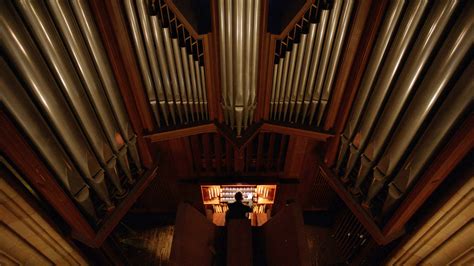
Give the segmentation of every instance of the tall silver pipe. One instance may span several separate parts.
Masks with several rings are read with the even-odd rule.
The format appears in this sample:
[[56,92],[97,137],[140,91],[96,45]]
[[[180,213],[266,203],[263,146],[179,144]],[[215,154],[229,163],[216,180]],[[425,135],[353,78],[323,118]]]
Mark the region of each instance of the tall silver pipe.
[[227,93],[228,93],[229,85],[227,77],[227,73],[226,69],[227,61],[226,50],[227,48],[225,34],[226,36],[226,25],[225,20],[226,16],[225,13],[226,12],[225,7],[225,0],[218,0],[219,20],[219,34],[221,37],[219,43],[220,68],[220,75],[222,79],[221,82],[222,90],[221,88],[222,94],[222,103],[224,107],[224,113],[225,121],[228,125],[229,121],[229,117],[226,108],[229,104]]
[[171,79],[171,84],[173,95],[174,100],[178,114],[179,119],[182,124],[183,120],[182,111],[183,107],[182,104],[178,86],[179,86],[176,74],[176,68],[174,59],[173,54],[173,50],[171,41],[170,30],[169,28],[162,28],[163,38],[165,46],[167,62],[168,63],[170,79]]
[[278,114],[277,112],[278,118],[276,119],[281,120],[282,118],[284,104],[284,100],[286,93],[286,87],[289,69],[289,67],[291,59],[291,51],[287,50],[285,53],[284,63],[282,73],[282,77],[280,85],[280,96],[278,102]]
[[[315,86],[313,92],[312,98],[309,109],[309,119],[308,123],[311,125],[313,121],[316,110],[317,107],[321,105],[323,85],[331,54],[334,49],[338,49],[334,45],[335,38],[337,33],[338,37],[342,34],[340,33],[345,31],[347,29],[341,28],[337,32],[337,19],[336,14],[331,14],[324,38],[324,44],[319,63],[316,77]],[[321,20],[326,20],[329,15],[329,10],[322,10]],[[342,28],[345,25],[341,25]]]
[[259,63],[259,51],[260,29],[260,16],[262,5],[260,0],[254,0],[254,6],[253,10],[254,14],[252,34],[253,36],[251,37],[252,45],[251,65],[253,68],[251,72],[251,78],[250,99],[251,106],[250,115],[250,119],[253,119],[253,116],[256,104],[256,96],[258,81],[258,76],[257,76],[259,68],[258,69]]
[[[403,116],[400,123],[396,129],[394,134],[378,163],[376,162],[382,151],[381,147],[374,146],[372,157],[366,156],[371,161],[371,165],[377,164],[374,169],[374,176],[366,200],[369,204],[373,198],[381,189],[384,185],[387,179],[393,174],[395,167],[397,167],[402,157],[425,121],[436,103],[440,101],[440,98],[447,89],[448,82],[452,79],[455,73],[459,68],[460,64],[464,61],[472,47],[474,40],[474,4],[469,4],[463,11],[430,67]],[[380,134],[374,134],[374,140],[381,140]],[[372,142],[368,145],[372,146]]]
[[368,98],[382,63],[389,49],[387,49],[393,38],[396,27],[397,26],[406,2],[405,0],[397,0],[391,2],[388,8],[373,50],[362,81],[352,108],[351,107],[350,117],[347,122],[344,132],[341,137],[344,141],[345,145],[341,146],[336,167],[338,169],[339,169],[346,154],[349,141],[351,141],[363,109]]
[[281,88],[283,72],[284,67],[286,59],[281,57],[279,59],[278,67],[277,80],[276,87],[276,91],[274,105],[273,117],[272,117],[275,121],[279,112],[278,113],[279,101],[281,92]]
[[92,218],[96,218],[95,210],[89,194],[89,189],[88,187],[48,126],[46,122],[30,100],[28,95],[7,64],[2,57],[0,60],[0,68],[2,75],[0,75],[0,100],[14,117],[17,122],[41,154],[53,171],[55,175],[83,210]]
[[[308,78],[309,67],[313,64],[311,60],[313,53],[314,48],[315,38],[317,27],[317,23],[311,23],[309,27],[309,31],[307,37],[307,42],[305,46],[306,51],[304,53],[304,59],[302,64],[301,77],[298,86],[298,91],[296,103],[295,122],[299,121],[298,120],[302,105],[305,92],[306,85]],[[334,11],[336,9],[337,5],[336,4],[333,8]]]
[[322,93],[321,102],[318,114],[318,126],[319,126],[326,106],[329,99],[335,77],[335,74],[346,36],[349,29],[349,25],[352,12],[354,5],[354,0],[349,0],[345,2],[341,17],[339,22],[337,35],[335,41],[332,51],[331,56],[331,60],[325,75],[325,82],[323,87],[324,89]]
[[[166,100],[165,99],[161,76],[160,75],[158,64],[156,59],[157,57],[155,50],[155,46],[151,29],[150,21],[148,11],[147,1],[143,0],[136,1],[136,6],[138,13],[138,17],[140,22],[143,39],[145,46],[151,73],[154,83],[154,87],[157,98],[154,105],[159,105],[161,109],[163,114],[167,114]],[[164,115],[165,123],[168,127],[169,123],[167,115]],[[160,117],[158,112],[156,112],[155,116],[158,122]]]
[[184,74],[183,74],[185,79],[186,91],[187,102],[189,103],[189,109],[191,121],[194,122],[195,118],[194,113],[197,109],[197,107],[193,99],[192,87],[190,73],[189,69],[188,54],[187,55],[186,47],[180,47],[181,51],[182,65]]
[[[150,71],[144,46],[138,18],[135,9],[134,0],[124,0],[124,5],[128,20],[132,33],[135,51],[137,55],[139,65],[144,83],[145,89],[149,102],[154,104],[155,106],[158,101],[155,94],[153,80]],[[158,114],[154,110],[154,115],[157,122],[159,118]],[[165,124],[168,118],[164,114]]]
[[235,112],[237,135],[240,135],[242,127],[243,121],[244,99],[243,97],[244,85],[244,60],[243,56],[244,44],[245,44],[243,35],[244,31],[244,0],[236,0],[233,1],[235,13],[233,17],[233,24],[235,28],[233,30],[234,38],[234,42],[236,46],[233,51],[235,58],[235,67],[233,72],[235,87],[234,93],[235,97]]
[[186,89],[182,65],[182,60],[181,56],[180,49],[177,38],[173,38],[172,41],[173,52],[176,65],[176,69],[178,80],[178,86],[180,90],[180,94],[183,106],[183,110],[185,117],[186,123],[190,122],[189,121],[189,105],[186,94]]
[[177,120],[176,118],[175,111],[176,107],[174,99],[172,85],[170,79],[170,73],[169,66],[167,62],[167,52],[164,44],[165,40],[162,34],[162,30],[157,15],[150,17],[153,35],[155,42],[155,46],[157,54],[157,58],[159,63],[162,80],[165,91],[166,100],[168,104],[169,111],[174,125]]
[[270,115],[271,119],[273,117],[275,102],[276,87],[277,83],[278,73],[279,64],[274,64],[273,71],[272,91],[271,95],[270,106]]
[[[41,2],[19,1],[19,5],[24,15],[28,20],[48,62],[51,66],[61,85],[83,128],[100,163],[105,170],[108,177],[117,189],[119,197],[126,193],[121,184],[116,165],[116,156],[111,153],[113,149],[117,155],[119,149],[116,138],[123,145],[123,139],[119,132],[114,130],[112,122],[109,126],[110,119],[114,119],[110,111],[109,106],[94,65],[68,2],[59,2],[51,3],[51,10],[60,32],[64,38],[66,46],[65,48],[45,5]],[[110,141],[109,145],[91,104],[88,99],[88,94],[96,108],[96,112],[103,117],[112,132],[107,133]],[[83,87],[80,79],[76,72],[76,67],[80,75],[85,86]],[[71,61],[68,55],[68,50],[72,57],[75,67]]]
[[114,115],[119,128],[127,144],[120,148],[119,157],[119,162],[124,165],[123,168],[128,168],[125,166],[127,159],[126,153],[129,152],[137,168],[141,171],[141,163],[136,146],[133,145],[133,140],[136,136],[133,131],[127,112],[123,103],[122,97],[113,73],[99,34],[92,15],[86,0],[78,0],[71,2],[82,31],[98,71]]
[[234,13],[232,1],[226,1],[225,5],[226,13],[224,18],[220,18],[223,20],[226,19],[226,30],[225,38],[226,48],[225,52],[226,56],[226,75],[228,83],[228,87],[226,88],[229,99],[228,101],[229,105],[229,116],[230,124],[232,128],[235,126],[235,114],[234,110],[235,102],[234,97],[235,86],[234,77],[234,69],[235,59],[233,54],[235,38],[232,33],[234,32],[233,23],[233,15]]
[[206,84],[205,75],[205,70],[204,66],[200,66],[200,70],[201,80],[203,97],[204,111],[204,119],[209,119],[208,105],[207,96]]
[[462,117],[474,100],[474,81],[472,78],[474,75],[474,63],[471,62],[470,64],[449,94],[431,121],[431,122],[405,162],[402,167],[388,187],[389,187],[388,193],[383,208],[383,214],[385,214],[393,208],[393,207],[409,189],[429,161],[448,135],[455,127],[460,117]]
[[206,119],[205,118],[204,114],[205,114],[204,106],[203,93],[201,78],[201,73],[200,75],[201,70],[200,67],[199,62],[197,59],[195,62],[194,60],[196,80],[197,85],[198,99],[200,110],[200,115],[202,120]]
[[[314,88],[317,76],[316,78],[318,70],[323,47],[327,45],[324,39],[328,21],[328,11],[324,10],[321,14],[320,20],[317,27],[316,37],[313,51],[311,60],[311,64],[306,84],[305,94],[303,100],[302,123],[304,123],[307,115],[308,109],[312,100],[312,94],[314,94]],[[331,18],[331,23],[333,19],[337,21],[336,13],[337,10],[335,5]],[[334,3],[337,4],[338,0]]]
[[295,69],[296,61],[298,54],[299,44],[297,43],[293,43],[293,45],[291,53],[291,59],[289,63],[289,65],[286,83],[285,87],[285,91],[283,103],[283,118],[282,116],[283,121],[287,119],[286,118],[290,100],[294,74]]
[[[385,97],[387,96],[397,74],[403,66],[403,62],[408,52],[409,44],[411,43],[425,11],[428,5],[428,0],[410,2],[401,22],[397,33],[380,73],[366,108],[365,114],[360,123],[361,123],[352,143],[350,145],[350,153],[344,179],[347,180],[349,174],[359,158],[361,152],[365,149],[367,142],[374,127],[377,115],[381,110]],[[364,179],[369,169],[365,169],[357,175],[361,177],[357,179],[355,187],[356,191]]]
[[74,116],[62,95],[48,67],[44,61],[40,52],[35,45],[24,24],[22,24],[21,19],[11,2],[7,1],[3,1],[0,11],[0,19],[1,47],[5,55],[13,64],[18,72],[29,88],[61,139],[67,147],[79,169],[84,177],[108,208],[113,208],[107,189],[103,170],[98,163],[95,157],[75,120]]
[[298,90],[298,86],[299,84],[301,71],[304,57],[307,55],[303,54],[306,52],[307,34],[301,34],[300,44],[298,50],[297,59],[295,68],[294,72],[294,82],[292,82],[292,86],[289,107],[289,114],[288,121],[293,121],[292,117],[295,110],[294,111]]
[[255,71],[252,62],[252,27],[254,22],[253,1],[249,0],[244,0],[244,13],[242,18],[243,20],[243,42],[244,46],[242,48],[244,62],[243,63],[244,67],[243,68],[244,72],[243,79],[243,101],[244,105],[243,118],[243,128],[246,129],[247,127],[249,115],[250,97],[252,83],[251,76],[253,71]]
[[195,72],[196,74],[195,67],[193,56],[194,55],[190,54],[188,55],[188,59],[190,70],[191,82],[192,86],[193,100],[195,108],[196,115],[196,119],[199,120],[200,118],[200,107],[198,97],[198,95],[197,86],[198,88]]

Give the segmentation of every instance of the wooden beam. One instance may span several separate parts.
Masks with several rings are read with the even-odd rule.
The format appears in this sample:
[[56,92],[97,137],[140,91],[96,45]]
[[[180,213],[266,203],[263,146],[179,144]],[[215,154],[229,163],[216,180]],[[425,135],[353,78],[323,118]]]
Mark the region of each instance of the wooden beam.
[[89,240],[85,239],[81,233],[82,232],[72,231],[72,237],[80,241],[93,248],[97,248],[101,247],[104,242],[120,221],[130,209],[137,199],[141,196],[143,192],[157,175],[158,171],[158,165],[156,162],[155,165],[145,172],[141,179],[140,178],[136,184],[135,183],[132,189],[124,200],[116,207],[114,211],[104,218],[104,222],[102,223],[93,240]]
[[302,129],[298,127],[285,126],[277,124],[266,122],[262,125],[261,130],[263,132],[271,132],[288,135],[304,137],[312,139],[321,141],[325,141],[329,138],[333,137],[333,135],[329,133],[325,132],[315,131],[306,129]]
[[383,245],[387,243],[386,239],[379,227],[372,218],[359,203],[355,201],[355,200],[345,188],[344,186],[337,176],[322,162],[318,160],[318,162],[322,176],[324,177],[326,181],[331,187],[339,196],[364,227],[368,231],[372,237],[378,244]]
[[468,153],[474,149],[474,115],[472,112],[467,119],[463,123],[450,140],[438,154],[424,173],[417,182],[415,186],[407,196],[383,229],[384,234],[388,236],[396,235],[400,231],[404,230],[404,226],[435,190],[449,174]]
[[4,111],[0,111],[0,150],[18,169],[31,186],[46,200],[65,222],[69,225],[72,230],[79,233],[88,241],[94,238],[95,234],[93,229],[86,219],[76,207],[72,200],[57,181],[54,176],[40,158],[33,148],[16,127],[14,123]]
[[207,124],[190,127],[184,128],[168,131],[158,133],[150,134],[143,137],[151,141],[152,143],[157,142],[180,138],[186,137],[199,134],[208,133],[213,133],[217,132],[217,129],[214,123],[211,123]]
[[295,26],[298,22],[311,7],[313,2],[313,0],[306,0],[305,4],[304,4],[298,12],[290,22],[285,28],[279,35],[272,35],[272,38],[275,39],[285,39],[288,34]]
[[202,39],[204,35],[199,35],[198,33],[194,28],[188,21],[186,18],[176,6],[172,0],[163,0],[168,7],[177,18],[179,21],[185,28],[194,39]]
[[335,160],[339,143],[340,136],[346,121],[358,88],[362,78],[370,55],[377,36],[378,30],[381,24],[384,13],[389,0],[376,1],[375,5],[371,5],[372,0],[359,1],[353,21],[352,26],[342,58],[332,95],[332,99],[328,107],[327,114],[324,125],[324,130],[335,129],[335,138],[330,141],[324,162],[332,166]]

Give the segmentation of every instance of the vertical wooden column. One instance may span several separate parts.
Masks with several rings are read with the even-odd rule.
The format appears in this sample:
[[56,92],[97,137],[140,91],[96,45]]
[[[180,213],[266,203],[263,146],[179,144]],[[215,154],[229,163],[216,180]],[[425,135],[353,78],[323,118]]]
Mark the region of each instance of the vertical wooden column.
[[353,23],[341,61],[332,98],[327,113],[328,114],[324,124],[324,130],[335,129],[335,137],[330,140],[324,161],[328,166],[332,166],[335,160],[340,140],[340,135],[344,128],[350,110],[362,78],[370,55],[377,36],[378,30],[381,25],[382,19],[388,4],[388,0],[377,1],[372,6],[372,0],[359,2],[354,14]]
[[18,130],[14,123],[4,111],[0,111],[0,149],[12,162],[24,176],[28,180],[30,185],[40,193],[48,203],[52,206],[71,228],[73,232],[80,234],[86,239],[90,240],[95,237],[95,233],[86,219],[76,207],[71,199],[58,183],[53,175],[40,159],[38,155]]
[[154,125],[149,105],[146,98],[143,86],[132,44],[130,40],[129,33],[121,8],[120,1],[116,0],[104,1],[94,1],[90,0],[89,4],[93,13],[98,27],[109,59],[124,101],[131,123],[136,134],[141,160],[145,167],[150,168],[154,159],[151,154],[149,146],[143,138],[144,134],[154,129]]

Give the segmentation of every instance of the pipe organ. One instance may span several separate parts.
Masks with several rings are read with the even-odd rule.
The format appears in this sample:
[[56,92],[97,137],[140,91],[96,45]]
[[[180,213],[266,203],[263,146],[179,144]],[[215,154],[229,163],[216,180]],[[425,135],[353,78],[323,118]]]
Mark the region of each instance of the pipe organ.
[[114,77],[88,6],[85,0],[74,1],[73,6],[67,1],[19,1],[2,1],[2,8],[0,12],[2,57],[1,66],[2,71],[1,80],[2,85],[1,100],[5,105],[8,112],[31,140],[60,182],[82,210],[94,222],[103,217],[105,211],[111,211],[118,200],[124,197],[134,180],[134,174],[142,171],[141,163],[136,145],[136,136],[132,129]]
[[190,124],[209,120],[208,106],[204,64],[203,44],[201,39],[194,39],[163,1],[131,0],[124,0],[124,6],[132,36],[133,42],[146,92],[149,103],[159,129],[173,126]]
[[[376,43],[343,134],[336,166],[337,173],[355,195],[363,202],[363,206],[372,210],[375,215],[388,215],[419,175],[426,163],[436,151],[472,105],[474,95],[473,84],[468,77],[472,75],[472,64],[468,59],[472,51],[474,14],[474,4],[460,1],[447,1],[437,2],[432,5],[422,1],[409,2],[404,12],[395,11],[402,1],[394,1],[389,7]],[[400,25],[396,31],[390,29],[395,12],[399,14]],[[389,45],[388,53],[381,52],[378,48]]]
[[317,5],[313,5],[284,39],[277,41],[274,64],[272,89],[270,103],[270,119],[275,121],[320,126],[324,115],[327,104],[330,98],[338,64],[346,35],[348,30],[354,3],[350,0],[336,0],[331,3],[319,1]]
[[253,117],[256,106],[258,61],[259,55],[259,45],[261,21],[262,0],[231,0],[233,1],[218,0],[219,43],[220,55],[220,75],[222,79],[221,84],[222,94],[221,105],[223,109],[225,121],[231,128],[236,129],[237,135],[241,135],[241,131],[253,122]]

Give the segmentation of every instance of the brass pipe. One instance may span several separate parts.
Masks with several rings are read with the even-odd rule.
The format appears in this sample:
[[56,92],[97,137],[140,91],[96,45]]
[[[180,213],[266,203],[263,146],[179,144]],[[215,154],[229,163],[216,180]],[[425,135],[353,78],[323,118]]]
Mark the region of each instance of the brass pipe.
[[293,43],[293,45],[291,53],[291,59],[289,65],[288,74],[285,87],[285,91],[283,105],[283,116],[282,120],[285,121],[286,119],[291,93],[291,91],[293,83],[293,78],[295,69],[296,61],[298,54],[299,43]]
[[119,161],[127,176],[132,174],[128,170],[128,160],[126,155],[127,151],[131,154],[131,157],[137,160],[133,162],[141,172],[141,163],[139,159],[138,153],[132,155],[132,151],[136,151],[136,147],[129,147],[133,144],[129,141],[135,137],[127,112],[123,103],[121,95],[104,48],[102,44],[100,35],[96,26],[91,12],[86,0],[71,1],[75,13],[96,66],[112,110],[121,133],[124,138],[127,146],[119,147],[120,151],[118,157]]
[[[134,0],[124,0],[124,5],[130,27],[132,33],[132,37],[134,44],[135,51],[137,55],[142,78],[144,83],[145,89],[149,102],[155,105],[157,101],[156,97],[152,78],[148,64],[147,57],[145,51],[144,45],[142,40],[142,36],[138,20],[135,9]],[[153,111],[156,122],[159,118],[158,113],[154,112]],[[166,124],[167,119],[166,115],[164,115],[165,122]]]
[[[147,55],[152,78],[154,82],[154,90],[156,94],[156,100],[152,105],[154,106],[159,105],[162,111],[162,113],[167,115],[166,102],[162,82],[157,61],[157,56],[155,50],[155,46],[151,29],[150,20],[148,13],[148,8],[146,0],[136,0],[136,6],[141,27],[141,31],[145,45]],[[158,125],[161,127],[159,112],[154,110],[155,115],[157,119]],[[164,115],[164,120],[166,126],[169,126],[168,116]]]
[[244,60],[243,56],[244,44],[245,44],[243,35],[244,31],[244,0],[237,0],[233,1],[235,12],[233,19],[233,24],[235,27],[233,30],[234,37],[234,41],[236,46],[233,52],[235,56],[235,66],[233,75],[235,79],[234,81],[235,85],[234,95],[235,99],[235,106],[234,106],[237,135],[240,135],[241,133],[243,122],[244,100],[243,94],[244,88]]
[[[330,45],[330,42],[326,43],[324,38],[328,22],[328,11],[324,10],[321,14],[320,20],[317,26],[316,36],[313,53],[312,52],[311,64],[308,75],[309,75],[307,79],[305,93],[302,104],[303,106],[301,123],[305,123],[307,115],[308,110],[312,101],[312,95],[316,93],[319,96],[314,90],[319,66],[321,59],[322,51],[325,46]],[[339,1],[336,0],[333,12],[331,13],[330,22],[334,24],[336,23],[338,18],[336,16],[340,10],[337,5]],[[332,46],[332,40],[331,43]]]
[[[46,60],[52,68],[54,74],[58,77],[59,83],[76,115],[86,135],[99,162],[106,172],[108,177],[117,189],[119,195],[124,195],[125,191],[122,186],[115,167],[116,160],[99,121],[95,115],[94,109],[89,101],[85,90],[95,97],[104,97],[102,88],[100,84],[95,83],[98,78],[92,62],[85,55],[89,56],[85,45],[82,39],[78,38],[82,36],[76,24],[64,20],[61,16],[57,19],[60,29],[64,36],[71,37],[72,33],[76,35],[66,43],[86,86],[83,87],[80,79],[64,45],[51,17],[49,15],[47,7],[41,2],[34,2],[18,1],[17,6],[31,28],[34,36],[38,40],[39,46],[45,55]],[[67,6],[59,9],[65,14],[70,15],[74,18],[71,9]],[[97,111],[106,111],[107,105],[102,108]]]
[[320,102],[320,107],[318,113],[318,121],[317,125],[319,126],[328,100],[329,100],[330,94],[335,76],[335,72],[337,67],[344,43],[345,37],[349,29],[349,25],[352,12],[354,5],[354,0],[348,0],[345,4],[343,9],[342,14],[338,28],[342,29],[338,32],[332,49],[331,58],[328,68],[325,74],[325,81]]
[[234,76],[234,67],[235,61],[233,52],[233,48],[235,39],[232,33],[234,32],[233,23],[233,15],[235,11],[233,9],[232,1],[225,1],[225,6],[226,12],[225,16],[222,20],[226,19],[225,39],[226,47],[225,54],[226,52],[226,75],[229,87],[226,88],[228,97],[229,97],[228,103],[228,107],[229,117],[231,128],[234,128],[235,124],[235,113],[234,108],[235,104],[234,95],[235,87]]
[[204,107],[203,94],[202,87],[201,76],[200,71],[199,60],[196,60],[195,62],[194,60],[196,80],[197,85],[197,89],[198,95],[197,93],[199,103],[201,120],[203,120],[205,119],[204,112],[205,114]]
[[193,100],[192,87],[189,68],[188,55],[186,49],[186,47],[181,47],[181,52],[182,64],[184,75],[186,87],[186,92],[187,101],[189,104],[189,109],[191,121],[194,122],[195,120],[194,113],[197,107],[194,102]]
[[393,207],[410,188],[434,154],[449,134],[455,127],[461,116],[462,117],[474,100],[474,81],[472,78],[474,74],[474,64],[471,62],[445,100],[418,141],[400,170],[388,187],[388,193],[386,197],[383,209],[383,215],[387,214]]
[[392,42],[396,27],[402,15],[402,12],[406,2],[405,0],[391,1],[384,19],[372,53],[359,89],[348,119],[342,138],[345,138],[345,144],[341,148],[339,154],[336,168],[339,169],[346,154],[349,140],[352,140],[355,130],[374,83],[377,75],[380,71],[381,65],[388,51],[389,44]]
[[[306,84],[308,79],[308,75],[309,69],[312,64],[311,58],[315,55],[312,54],[316,48],[314,48],[315,38],[317,27],[317,23],[311,23],[309,26],[309,31],[307,35],[307,43],[305,48],[306,50],[304,53],[304,59],[302,64],[302,68],[300,81],[298,85],[298,91],[296,103],[295,122],[297,122],[299,117],[302,105],[305,92]],[[339,5],[335,1],[335,5],[333,8],[334,12],[336,12]],[[320,60],[316,60],[317,63]]]
[[250,119],[253,120],[255,107],[256,107],[256,94],[258,87],[258,76],[257,76],[259,68],[258,69],[259,63],[259,53],[260,29],[261,22],[260,17],[262,6],[261,0],[254,0],[254,8],[253,13],[255,11],[253,23],[252,21],[253,29],[252,46],[251,65],[253,68],[251,72],[251,82],[252,86],[250,90]]
[[[392,84],[395,80],[396,75],[403,66],[403,62],[408,52],[409,44],[411,43],[425,11],[428,5],[428,0],[409,2],[398,31],[383,66],[366,107],[365,115],[360,122],[361,123],[359,129],[350,145],[351,152],[349,158],[344,179],[345,180],[359,158],[361,153],[366,147],[367,142],[376,124],[377,114],[381,111],[382,105],[389,92]],[[355,186],[356,192],[370,169],[366,167],[365,160],[362,158],[362,165],[357,178]]]
[[104,178],[103,170],[100,166],[85,138],[76,122],[73,114],[64,99],[56,83],[54,78],[31,37],[12,3],[5,0],[0,11],[1,46],[4,54],[15,67],[37,101],[41,106],[42,110],[47,117],[72,156],[81,173],[100,198],[110,210],[114,206],[110,199]]
[[225,17],[226,19],[225,11],[226,13],[225,6],[225,0],[218,0],[219,20],[219,37],[220,35],[219,44],[220,70],[222,81],[221,80],[222,101],[225,120],[226,124],[229,124],[229,116],[226,108],[229,104],[227,93],[230,86],[228,81],[226,68],[227,64],[226,59],[227,61],[226,51],[227,47],[226,42],[226,28]]
[[85,182],[82,178],[53,133],[39,112],[31,101],[28,95],[18,80],[13,72],[1,56],[0,61],[0,68],[2,75],[0,75],[0,101],[5,104],[6,108],[30,139],[51,168],[58,179],[74,199],[89,216],[95,219],[96,215],[94,207],[89,195],[89,189]]
[[[326,77],[326,73],[332,50],[337,49],[335,41],[336,36],[343,36],[342,33],[345,33],[347,29],[343,27],[347,25],[341,25],[341,28],[337,28],[336,25],[337,18],[334,13],[334,16],[330,16],[329,22],[326,31],[324,39],[324,45],[321,53],[320,60],[318,67],[317,72],[312,98],[309,108],[309,119],[308,123],[311,125],[313,122],[314,117],[316,113],[316,108],[321,105],[323,86],[324,81]],[[329,17],[329,10],[323,10],[321,16],[321,20],[324,21]]]
[[[374,176],[365,203],[370,204],[371,200],[377,195],[394,171],[408,147],[412,142],[426,120],[433,107],[440,99],[446,90],[449,82],[452,79],[462,63],[469,54],[474,38],[474,4],[468,4],[457,21],[435,58],[414,96],[402,117],[402,121],[396,129],[385,151],[380,157],[380,161],[377,162],[381,149],[374,149],[371,165],[376,165],[374,169]],[[387,104],[387,109],[391,106]],[[368,145],[376,146],[372,143]],[[374,137],[379,136],[377,133]]]
[[249,107],[251,106],[250,97],[251,90],[253,85],[251,80],[252,72],[255,71],[254,67],[252,63],[252,37],[252,28],[254,21],[254,15],[252,1],[248,0],[244,0],[244,13],[242,18],[243,22],[243,46],[241,47],[243,54],[243,94],[243,105],[244,109],[243,114],[243,128],[246,129],[247,127],[249,116]]
[[294,111],[298,89],[303,60],[306,55],[304,53],[306,52],[307,34],[303,34],[301,35],[300,44],[298,50],[297,59],[295,68],[294,72],[294,82],[292,82],[292,86],[290,98],[289,110],[289,114],[288,121],[293,121],[292,116]]

